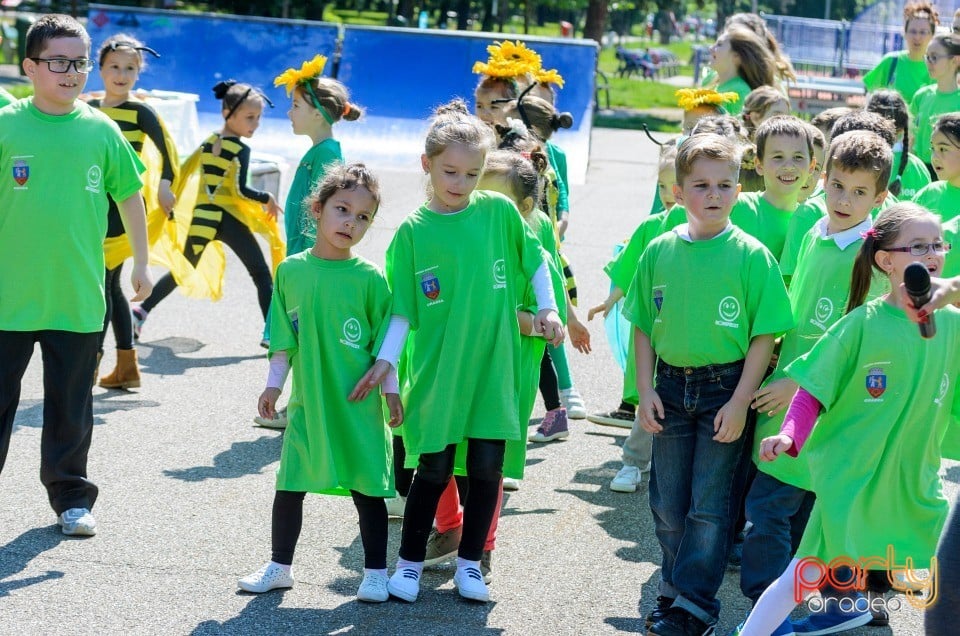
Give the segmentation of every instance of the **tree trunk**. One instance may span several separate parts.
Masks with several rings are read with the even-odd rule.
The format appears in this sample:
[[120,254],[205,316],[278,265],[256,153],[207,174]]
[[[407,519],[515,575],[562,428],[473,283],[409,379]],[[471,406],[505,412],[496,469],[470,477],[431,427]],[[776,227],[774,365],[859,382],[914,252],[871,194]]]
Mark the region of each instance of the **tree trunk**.
[[457,30],[467,30],[469,25],[468,24],[470,16],[471,0],[458,0],[456,9],[458,14],[457,21]]
[[607,18],[608,10],[608,0],[589,0],[587,8],[586,22],[584,28],[584,37],[593,39],[602,46],[602,40]]

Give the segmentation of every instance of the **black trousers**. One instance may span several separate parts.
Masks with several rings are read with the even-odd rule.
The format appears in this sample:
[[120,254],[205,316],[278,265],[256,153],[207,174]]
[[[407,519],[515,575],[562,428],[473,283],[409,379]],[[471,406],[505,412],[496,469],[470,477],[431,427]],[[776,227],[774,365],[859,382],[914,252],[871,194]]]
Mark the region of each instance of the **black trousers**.
[[106,269],[104,292],[105,292],[106,310],[103,329],[99,337],[98,350],[103,353],[103,344],[108,328],[112,324],[117,350],[133,350],[133,337],[132,322],[129,303],[124,295],[121,285],[122,264],[114,269]]
[[[504,440],[491,440],[471,438],[467,440],[468,446],[466,464],[469,486],[469,496],[464,502],[464,518],[462,535],[458,555],[466,560],[477,561],[481,559],[486,538],[500,492],[505,444]],[[442,451],[420,455],[418,467],[407,499],[399,553],[401,558],[415,562],[422,562],[425,558],[427,541],[440,497],[452,475],[456,449],[456,444],[451,444]]]
[[91,392],[99,334],[48,330],[28,332],[0,331],[0,348],[3,358],[0,368],[0,472],[5,463],[20,395],[22,378],[32,356],[35,344],[39,342],[43,364],[44,403],[41,442],[41,481],[46,488],[51,506],[58,515],[69,508],[93,508],[99,490],[87,477],[87,459],[93,431],[92,397]]
[[[266,318],[272,295],[272,276],[261,249],[250,229],[236,218],[227,213],[224,213],[214,238],[223,242],[238,256],[250,275],[257,289],[258,299],[262,314]],[[145,311],[149,312],[176,288],[177,284],[172,275],[168,273],[157,282],[150,297],[140,305]],[[203,252],[194,253],[191,243],[192,238],[188,238],[184,251],[185,258],[194,266],[199,262]]]

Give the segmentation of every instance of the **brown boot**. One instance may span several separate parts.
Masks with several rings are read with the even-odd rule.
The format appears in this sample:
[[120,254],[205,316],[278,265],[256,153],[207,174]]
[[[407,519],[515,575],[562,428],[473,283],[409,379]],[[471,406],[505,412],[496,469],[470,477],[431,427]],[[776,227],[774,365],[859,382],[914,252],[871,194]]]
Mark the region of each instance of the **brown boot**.
[[121,350],[117,349],[117,361],[116,368],[108,375],[101,378],[98,385],[105,388],[114,388],[127,389],[140,387],[140,377],[135,350]]

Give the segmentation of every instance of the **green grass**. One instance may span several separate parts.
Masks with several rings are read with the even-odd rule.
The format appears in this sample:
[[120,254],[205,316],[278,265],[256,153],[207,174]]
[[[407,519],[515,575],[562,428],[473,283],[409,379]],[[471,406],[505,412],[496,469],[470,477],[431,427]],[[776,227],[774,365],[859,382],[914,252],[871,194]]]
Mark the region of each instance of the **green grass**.
[[5,84],[4,87],[13,95],[17,98],[21,98],[28,97],[33,95],[33,88],[32,84]]

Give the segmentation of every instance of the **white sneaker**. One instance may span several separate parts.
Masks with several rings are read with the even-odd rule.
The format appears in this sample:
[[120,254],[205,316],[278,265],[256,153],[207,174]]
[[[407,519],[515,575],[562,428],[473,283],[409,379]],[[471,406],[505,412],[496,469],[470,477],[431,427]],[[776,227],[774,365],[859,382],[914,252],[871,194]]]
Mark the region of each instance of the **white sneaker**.
[[613,492],[630,493],[635,492],[642,479],[641,472],[639,468],[635,466],[624,465],[610,483],[609,487]]
[[588,416],[583,399],[575,387],[571,388],[559,391],[562,405],[567,409],[567,415],[569,419],[584,419]]
[[65,511],[58,516],[57,524],[61,527],[62,534],[69,536],[94,536],[96,533],[96,528],[97,524],[89,509],[83,508],[72,508]]
[[508,477],[503,477],[503,491],[518,491],[520,487],[520,480]]
[[364,576],[357,593],[357,600],[367,602],[378,603],[387,601],[389,598],[388,585],[388,577],[383,573],[376,571],[365,571]]
[[467,567],[458,567],[454,578],[454,582],[461,597],[481,602],[489,602],[489,593],[480,569],[474,566]]
[[292,572],[289,572],[276,563],[270,562],[254,573],[242,578],[238,580],[238,585],[242,590],[253,593],[263,593],[274,589],[291,588],[294,583]]
[[387,589],[389,594],[407,602],[415,602],[418,596],[420,587],[420,573],[416,569],[407,567],[408,568],[398,568],[390,578],[387,584]]
[[277,411],[275,417],[271,419],[258,415],[253,418],[254,423],[262,427],[267,428],[281,430],[285,429],[288,425],[287,409],[284,408]]
[[406,498],[407,497],[399,496],[385,499],[386,508],[388,516],[393,517],[404,517]]

